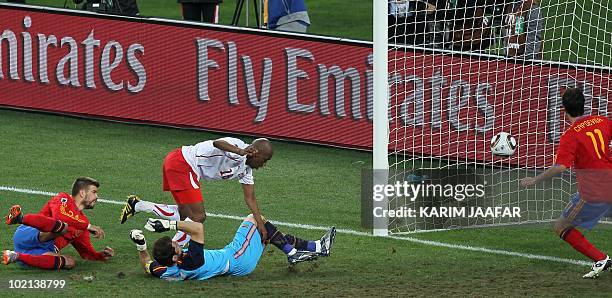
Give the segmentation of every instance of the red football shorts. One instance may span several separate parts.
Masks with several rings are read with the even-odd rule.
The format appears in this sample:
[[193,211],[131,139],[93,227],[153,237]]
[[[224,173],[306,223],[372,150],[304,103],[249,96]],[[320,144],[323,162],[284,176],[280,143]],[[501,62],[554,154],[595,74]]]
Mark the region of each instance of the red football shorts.
[[203,198],[200,189],[201,186],[199,182],[196,174],[185,160],[182,154],[181,148],[177,148],[169,153],[164,160],[162,172],[163,186],[163,191],[171,191],[172,194],[177,204],[188,204],[202,202]]

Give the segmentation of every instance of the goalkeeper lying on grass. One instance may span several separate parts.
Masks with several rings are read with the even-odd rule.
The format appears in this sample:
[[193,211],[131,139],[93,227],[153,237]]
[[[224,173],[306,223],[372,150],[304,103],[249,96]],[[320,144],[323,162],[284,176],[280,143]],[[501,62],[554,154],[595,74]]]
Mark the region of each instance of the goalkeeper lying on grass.
[[[183,252],[177,242],[172,240],[169,236],[162,237],[155,242],[153,249],[153,261],[147,250],[145,238],[141,230],[132,230],[129,235],[139,251],[140,261],[146,272],[154,276],[167,280],[204,280],[222,275],[243,276],[253,272],[265,248],[257,231],[257,226],[254,216],[248,215],[238,229],[232,242],[222,249],[212,250],[204,249],[204,228],[202,223],[189,221],[173,221],[149,218],[145,228],[150,231],[161,232],[176,230],[183,231],[191,236],[187,251]],[[300,262],[313,260],[320,256],[329,256],[335,236],[335,230],[333,226],[319,241],[306,241],[288,234],[283,234],[271,223],[264,219],[268,237],[265,242],[269,242],[284,252],[288,257],[290,265]]]

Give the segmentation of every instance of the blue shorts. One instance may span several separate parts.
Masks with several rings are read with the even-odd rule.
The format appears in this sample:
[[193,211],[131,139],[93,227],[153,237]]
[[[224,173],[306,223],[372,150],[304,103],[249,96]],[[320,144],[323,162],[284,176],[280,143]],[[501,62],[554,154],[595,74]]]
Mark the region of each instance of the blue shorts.
[[232,242],[225,247],[230,255],[230,268],[228,272],[229,275],[238,276],[243,276],[248,274],[255,270],[257,264],[263,252],[265,247],[262,243],[261,236],[258,231],[256,224],[246,221],[244,221],[238,229]]
[[580,199],[579,193],[575,193],[570,202],[565,209],[562,214],[563,217],[571,221],[573,226],[580,227],[590,230],[597,224],[602,217],[612,216],[612,203],[590,203]]
[[15,251],[21,253],[35,255],[41,255],[49,252],[54,253],[58,252],[53,240],[46,241],[41,243],[38,237],[40,232],[38,229],[25,225],[20,225],[15,231],[13,240],[14,246]]

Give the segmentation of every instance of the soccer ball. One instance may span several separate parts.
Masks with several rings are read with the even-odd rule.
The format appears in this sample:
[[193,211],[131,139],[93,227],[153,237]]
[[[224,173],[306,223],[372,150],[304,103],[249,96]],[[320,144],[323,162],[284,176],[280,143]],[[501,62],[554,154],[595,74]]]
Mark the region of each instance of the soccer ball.
[[508,133],[504,132],[500,132],[494,136],[491,140],[490,148],[491,146],[491,152],[495,155],[499,156],[508,157],[513,155],[517,146],[517,141],[513,136]]

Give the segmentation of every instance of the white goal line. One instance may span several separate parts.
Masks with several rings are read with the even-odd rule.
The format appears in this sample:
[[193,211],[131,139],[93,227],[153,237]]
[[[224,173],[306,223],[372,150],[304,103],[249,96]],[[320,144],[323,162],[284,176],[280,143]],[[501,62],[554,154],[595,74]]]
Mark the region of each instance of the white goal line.
[[[555,262],[571,264],[590,267],[591,263],[586,261],[562,258],[558,257],[532,254],[480,247],[447,243],[420,239],[411,237],[389,236],[383,236],[379,238],[387,238],[431,246],[485,253],[518,257],[536,260],[550,261]],[[59,192],[53,192],[30,189],[19,188],[10,186],[0,186],[0,191],[5,191],[37,195],[54,196]],[[296,228],[312,230],[319,230],[326,231],[330,227],[319,226],[307,224],[292,223],[273,220],[275,225]],[[349,229],[339,228],[337,230],[338,233],[358,236],[373,237],[378,237],[366,232]],[[238,220],[243,220],[245,216],[239,216],[207,212],[207,216],[219,218]],[[98,199],[99,202],[120,205],[126,204],[124,202],[108,199]]]

